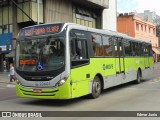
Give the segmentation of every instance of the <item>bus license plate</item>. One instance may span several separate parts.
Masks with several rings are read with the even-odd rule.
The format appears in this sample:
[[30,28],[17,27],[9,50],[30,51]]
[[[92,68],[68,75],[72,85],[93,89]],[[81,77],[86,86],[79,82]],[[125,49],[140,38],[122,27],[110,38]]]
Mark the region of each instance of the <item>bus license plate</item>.
[[50,86],[50,82],[48,81],[43,81],[39,82],[35,82],[35,86],[38,87],[46,87]]

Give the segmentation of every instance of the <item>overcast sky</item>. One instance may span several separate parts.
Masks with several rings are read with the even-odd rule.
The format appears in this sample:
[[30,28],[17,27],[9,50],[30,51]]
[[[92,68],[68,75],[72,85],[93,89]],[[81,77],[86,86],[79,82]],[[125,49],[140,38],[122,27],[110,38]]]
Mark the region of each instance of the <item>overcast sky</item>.
[[155,11],[157,15],[159,15],[160,17],[160,0],[117,0],[117,11],[120,13],[131,12],[135,11],[139,13],[143,13],[145,9],[146,10]]

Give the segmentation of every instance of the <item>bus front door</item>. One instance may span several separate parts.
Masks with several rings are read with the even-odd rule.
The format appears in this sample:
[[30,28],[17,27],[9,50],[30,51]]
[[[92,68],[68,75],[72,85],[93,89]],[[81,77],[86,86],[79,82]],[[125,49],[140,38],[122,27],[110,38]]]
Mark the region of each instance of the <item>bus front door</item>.
[[116,38],[115,43],[115,52],[116,66],[116,74],[119,80],[119,82],[121,82],[122,84],[124,77],[125,73],[125,69],[124,54],[123,39],[124,38]]

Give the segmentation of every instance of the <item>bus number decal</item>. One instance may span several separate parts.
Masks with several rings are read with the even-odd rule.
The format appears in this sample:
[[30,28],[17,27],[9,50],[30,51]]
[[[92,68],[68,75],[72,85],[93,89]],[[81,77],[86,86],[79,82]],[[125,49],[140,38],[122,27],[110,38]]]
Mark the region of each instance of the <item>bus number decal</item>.
[[50,82],[48,81],[44,81],[40,82],[35,82],[35,86],[38,87],[46,87],[50,86]]

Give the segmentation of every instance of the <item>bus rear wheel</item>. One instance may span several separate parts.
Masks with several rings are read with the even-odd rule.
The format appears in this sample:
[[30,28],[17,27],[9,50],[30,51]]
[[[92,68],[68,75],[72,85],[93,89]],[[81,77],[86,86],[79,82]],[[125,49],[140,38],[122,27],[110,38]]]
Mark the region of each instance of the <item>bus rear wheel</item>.
[[90,98],[94,99],[99,97],[101,93],[102,85],[99,77],[97,76],[96,76],[93,81],[92,86],[92,93],[90,94]]
[[135,82],[137,84],[139,84],[141,81],[141,73],[139,69],[137,73],[137,78]]

